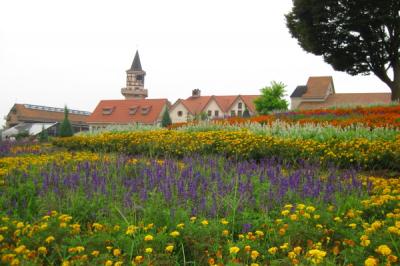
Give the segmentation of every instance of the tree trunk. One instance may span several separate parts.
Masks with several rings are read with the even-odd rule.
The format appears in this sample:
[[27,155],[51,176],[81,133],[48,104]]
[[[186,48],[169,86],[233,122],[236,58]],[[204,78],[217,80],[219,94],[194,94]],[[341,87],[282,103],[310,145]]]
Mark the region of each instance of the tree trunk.
[[394,101],[400,102],[400,81],[395,81],[389,86],[390,88],[392,93],[391,95],[391,99],[394,103]]

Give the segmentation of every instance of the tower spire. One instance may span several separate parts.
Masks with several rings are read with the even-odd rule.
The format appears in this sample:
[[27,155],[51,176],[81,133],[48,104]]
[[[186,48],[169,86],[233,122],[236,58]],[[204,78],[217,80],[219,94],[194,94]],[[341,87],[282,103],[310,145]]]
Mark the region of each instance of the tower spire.
[[142,71],[142,68],[139,55],[138,50],[137,50],[135,54],[135,56],[131,66],[130,70],[138,71]]

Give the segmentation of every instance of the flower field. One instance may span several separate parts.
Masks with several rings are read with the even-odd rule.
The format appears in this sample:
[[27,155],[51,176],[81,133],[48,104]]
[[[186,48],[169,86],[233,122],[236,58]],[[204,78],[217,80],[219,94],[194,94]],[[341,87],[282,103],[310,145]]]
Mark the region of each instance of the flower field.
[[231,125],[194,125],[174,130],[163,130],[146,127],[144,131],[138,127],[128,132],[104,132],[53,140],[52,144],[20,144],[0,143],[0,265],[269,265],[273,266],[286,265],[400,265],[400,184],[399,177],[400,139],[395,128],[373,128],[366,126],[351,128],[305,124],[292,125],[285,122],[263,126],[251,124]]

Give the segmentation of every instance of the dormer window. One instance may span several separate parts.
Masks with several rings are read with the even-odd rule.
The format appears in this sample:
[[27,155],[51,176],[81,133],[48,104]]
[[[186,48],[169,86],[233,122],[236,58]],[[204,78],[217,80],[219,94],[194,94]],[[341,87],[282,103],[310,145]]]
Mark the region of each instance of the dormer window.
[[147,115],[151,110],[151,106],[145,106],[141,108],[141,111],[142,115]]
[[105,115],[111,115],[114,109],[114,107],[104,107],[102,110],[102,114]]
[[239,102],[238,105],[238,109],[242,109],[242,102]]
[[129,108],[129,115],[135,115],[139,107],[137,106],[133,106]]

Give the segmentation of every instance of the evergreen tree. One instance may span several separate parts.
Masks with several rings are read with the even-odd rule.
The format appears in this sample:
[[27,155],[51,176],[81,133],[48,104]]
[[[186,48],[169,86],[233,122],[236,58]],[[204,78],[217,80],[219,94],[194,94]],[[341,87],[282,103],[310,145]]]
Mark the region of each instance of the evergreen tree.
[[249,110],[248,109],[246,105],[245,108],[245,109],[242,116],[244,118],[249,118],[250,116]]
[[162,121],[161,123],[162,127],[167,127],[171,125],[172,123],[169,113],[168,109],[165,109],[165,110],[163,114]]
[[47,142],[49,137],[48,135],[47,128],[46,130],[43,124],[42,129],[42,130],[39,134],[39,141],[42,142]]
[[64,119],[62,123],[61,122],[60,131],[60,137],[68,137],[73,136],[73,131],[72,126],[68,118],[68,111],[67,106],[65,106],[64,111]]

